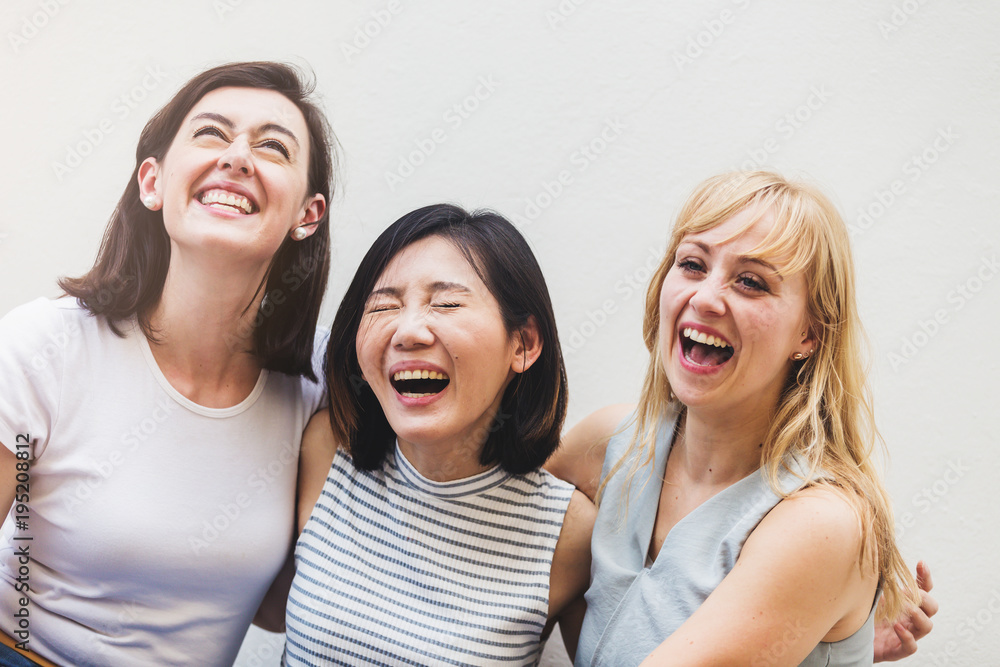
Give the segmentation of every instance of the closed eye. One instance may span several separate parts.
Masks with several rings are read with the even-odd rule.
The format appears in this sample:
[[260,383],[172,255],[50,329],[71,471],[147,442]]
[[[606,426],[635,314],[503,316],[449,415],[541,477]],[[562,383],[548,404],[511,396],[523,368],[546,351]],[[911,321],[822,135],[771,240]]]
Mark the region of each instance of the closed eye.
[[196,137],[208,135],[209,136],[213,136],[224,139],[226,138],[223,132],[218,127],[209,125],[201,128],[195,131],[193,136]]
[[367,313],[378,313],[387,312],[395,310],[398,310],[398,306],[394,304],[377,304],[372,306],[367,309]]
[[447,302],[441,303],[431,304],[436,308],[454,309],[461,307],[462,304],[458,303]]

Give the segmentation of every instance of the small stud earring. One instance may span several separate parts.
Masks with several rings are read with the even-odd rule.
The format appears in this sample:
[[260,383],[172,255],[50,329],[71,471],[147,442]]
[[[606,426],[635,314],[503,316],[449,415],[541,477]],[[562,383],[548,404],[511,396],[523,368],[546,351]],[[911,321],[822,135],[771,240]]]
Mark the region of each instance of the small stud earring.
[[142,200],[142,202],[147,209],[154,210],[154,208],[158,202],[157,196],[154,194],[150,194],[145,196]]
[[304,240],[307,236],[307,230],[300,226],[296,228],[292,231],[292,238],[297,241]]

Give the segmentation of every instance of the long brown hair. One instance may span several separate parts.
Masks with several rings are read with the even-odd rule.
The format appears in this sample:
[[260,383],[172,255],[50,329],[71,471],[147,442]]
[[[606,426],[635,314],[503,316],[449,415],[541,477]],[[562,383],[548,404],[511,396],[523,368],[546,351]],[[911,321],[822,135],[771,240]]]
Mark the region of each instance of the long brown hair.
[[[336,141],[322,110],[311,98],[315,87],[293,66],[271,62],[243,62],[223,65],[208,70],[190,79],[170,101],[151,118],[142,131],[136,151],[136,165],[107,227],[94,266],[83,277],[61,277],[58,285],[94,315],[104,317],[115,334],[124,335],[118,325],[135,315],[146,337],[156,339],[147,315],[160,299],[170,259],[170,244],[161,212],[149,210],[142,206],[137,177],[140,164],[150,156],[162,161],[187,113],[205,94],[220,87],[240,87],[273,90],[287,97],[303,114],[310,136],[309,192],[322,194],[329,203],[333,193],[334,155]],[[256,315],[252,330],[245,333],[250,345],[236,339],[232,344],[250,347],[264,368],[315,379],[312,364],[313,340],[330,265],[329,206],[310,237],[297,243],[286,238],[275,254],[248,308],[262,291],[266,297]]]
[[810,469],[799,488],[810,484],[829,486],[847,500],[859,518],[862,534],[859,567],[877,572],[885,594],[881,616],[894,619],[907,599],[916,603],[915,582],[896,544],[891,502],[873,459],[877,448],[884,452],[884,444],[875,425],[865,357],[866,342],[856,307],[854,267],[846,225],[828,197],[809,185],[791,182],[772,172],[730,172],[708,179],[697,187],[681,210],[670,237],[665,256],[651,279],[646,298],[643,333],[650,359],[636,413],[634,437],[626,453],[611,470],[603,484],[633,456],[624,490],[625,499],[636,472],[653,461],[655,436],[666,405],[676,405],[664,369],[659,343],[660,295],[666,274],[674,263],[677,248],[685,236],[711,229],[748,207],[773,213],[775,225],[752,255],[790,257],[782,272],[804,272],[808,291],[807,309],[817,343],[814,354],[792,367],[763,446],[761,467],[773,491],[781,497],[790,496],[779,487],[779,476],[793,455]]

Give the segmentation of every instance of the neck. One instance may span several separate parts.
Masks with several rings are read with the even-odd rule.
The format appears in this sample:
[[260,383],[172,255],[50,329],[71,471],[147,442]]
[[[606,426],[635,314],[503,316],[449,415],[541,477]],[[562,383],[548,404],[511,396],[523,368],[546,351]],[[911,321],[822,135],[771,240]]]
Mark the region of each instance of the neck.
[[[196,388],[223,390],[255,384],[261,365],[252,351],[254,323],[263,294],[253,295],[267,267],[239,271],[230,266],[209,266],[185,261],[174,249],[161,297],[149,315],[150,323],[159,340],[151,346],[155,359],[168,379]],[[196,401],[189,393],[177,385],[179,391]],[[255,301],[248,310],[252,297]]]
[[479,462],[483,446],[465,447],[460,445],[438,444],[427,445],[423,444],[418,446],[399,438],[399,447],[404,456],[422,476],[436,482],[446,482],[468,478],[489,470],[493,466],[484,466]]
[[742,479],[760,467],[762,444],[769,428],[771,415],[767,412],[758,412],[752,415],[719,414],[714,412],[706,415],[702,410],[687,408],[683,425],[671,453],[674,471],[692,482],[716,485],[729,485]]

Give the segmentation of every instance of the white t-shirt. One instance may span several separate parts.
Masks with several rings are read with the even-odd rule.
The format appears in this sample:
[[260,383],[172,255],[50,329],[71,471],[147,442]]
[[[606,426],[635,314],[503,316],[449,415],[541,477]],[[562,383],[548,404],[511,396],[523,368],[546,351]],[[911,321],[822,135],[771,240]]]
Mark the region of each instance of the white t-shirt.
[[[0,530],[0,629],[16,638],[20,593],[15,590],[19,567],[17,550],[28,544],[30,556],[29,648],[62,665],[231,665],[256,610],[292,545],[297,464],[302,431],[322,400],[322,384],[263,370],[251,395],[238,405],[223,409],[204,408],[183,397],[167,381],[156,364],[147,341],[134,322],[121,324],[127,337],[119,339],[102,320],[89,315],[73,298],[39,299],[18,308],[0,320],[0,442],[13,451],[27,439],[33,443],[26,531],[11,511]],[[317,334],[318,359],[326,341]]]

